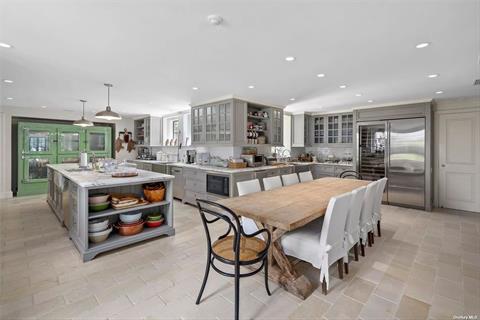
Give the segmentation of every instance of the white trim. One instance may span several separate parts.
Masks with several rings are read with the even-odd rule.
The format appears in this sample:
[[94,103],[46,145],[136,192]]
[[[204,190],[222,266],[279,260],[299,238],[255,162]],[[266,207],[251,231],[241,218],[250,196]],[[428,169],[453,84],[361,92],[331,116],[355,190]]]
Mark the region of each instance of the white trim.
[[7,191],[5,192],[0,192],[0,199],[8,199],[13,198],[13,193],[11,191]]

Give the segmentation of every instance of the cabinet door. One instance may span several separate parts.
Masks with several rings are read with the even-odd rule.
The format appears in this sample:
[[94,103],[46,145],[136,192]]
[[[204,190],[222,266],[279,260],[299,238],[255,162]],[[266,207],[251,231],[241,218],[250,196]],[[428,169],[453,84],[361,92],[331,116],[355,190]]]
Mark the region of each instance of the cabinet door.
[[353,139],[353,114],[346,114],[341,116],[341,143],[352,143]]
[[231,121],[232,121],[232,102],[226,102],[224,103],[220,103],[218,113],[219,111],[219,121],[218,128],[219,126],[218,141],[221,143],[232,143],[232,135],[231,131],[232,125]]
[[271,144],[274,145],[283,145],[283,110],[274,108],[271,113],[272,115],[272,127]]
[[316,144],[321,144],[325,143],[325,118],[322,116],[318,116],[313,118],[313,143]]
[[200,143],[204,142],[204,107],[194,107],[196,108],[192,108],[192,114],[191,119],[192,127],[191,125],[192,135],[192,143]]
[[78,157],[80,152],[82,152],[85,148],[85,129],[81,128],[76,128],[73,126],[69,126],[67,127],[58,129],[58,154],[64,156],[68,155],[72,158],[71,156]]
[[109,154],[111,151],[111,127],[93,127],[86,130],[86,140],[87,152],[96,154],[99,153]]
[[327,116],[328,139],[328,143],[338,143],[339,141],[339,127],[340,123],[338,115]]
[[218,108],[219,108],[218,104],[212,104],[214,105],[209,105],[205,107],[205,142],[208,143],[216,143],[218,138],[218,125],[219,121]]

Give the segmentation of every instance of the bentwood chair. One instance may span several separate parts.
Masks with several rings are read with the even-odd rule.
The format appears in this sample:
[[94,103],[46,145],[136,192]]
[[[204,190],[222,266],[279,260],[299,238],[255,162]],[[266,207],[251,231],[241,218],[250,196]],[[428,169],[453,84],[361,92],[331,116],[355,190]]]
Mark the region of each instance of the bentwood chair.
[[354,179],[363,180],[363,179],[362,175],[358,172],[354,170],[346,170],[342,172],[341,172],[339,176],[339,178],[350,179]]
[[[235,278],[235,308],[234,315],[235,319],[239,319],[240,278],[251,276],[259,272],[264,268],[265,278],[265,286],[268,295],[271,295],[268,285],[268,250],[271,240],[271,233],[266,229],[261,229],[254,233],[250,234],[245,233],[236,214],[231,209],[211,201],[197,199],[197,204],[206,235],[207,241],[207,262],[204,277],[201,288],[196,301],[197,306],[199,304],[206,285],[211,266],[217,272],[224,276]],[[223,223],[227,227],[226,232],[219,237],[212,244],[210,225],[217,222]],[[215,261],[234,266],[234,273],[226,272],[218,268]],[[240,273],[240,266],[251,266],[257,268],[252,271],[245,273]],[[255,236],[263,233],[267,240],[263,241]],[[256,264],[261,264],[258,266],[252,266]]]
[[271,177],[263,178],[263,182],[265,191],[266,191],[282,187],[283,186],[282,183],[280,176],[275,176]]
[[298,176],[296,173],[293,173],[289,174],[280,176],[282,177],[282,181],[284,186],[290,186],[288,185],[298,184],[299,182]]
[[331,198],[328,205],[323,219],[317,219],[302,227],[286,233],[281,237],[281,244],[285,254],[308,262],[318,269],[320,269],[320,280],[322,283],[322,290],[325,295],[329,288],[329,267],[337,262],[339,277],[343,280],[343,261],[345,254],[344,240],[345,232],[345,225],[348,213],[351,203],[352,193],[350,192],[339,196]]
[[344,260],[345,271],[348,275],[349,252],[353,247],[354,253],[354,257],[355,261],[358,261],[358,245],[360,241],[360,217],[365,197],[366,187],[361,187],[352,191],[352,198],[350,208],[345,227],[345,244],[346,254]]
[[299,175],[300,182],[304,182],[313,181],[313,176],[310,170],[305,172],[301,172],[297,175]]
[[378,184],[377,189],[373,212],[373,220],[374,226],[376,223],[378,236],[381,237],[381,229],[380,225],[381,215],[381,205],[385,187],[388,179],[385,177],[379,180],[378,179]]

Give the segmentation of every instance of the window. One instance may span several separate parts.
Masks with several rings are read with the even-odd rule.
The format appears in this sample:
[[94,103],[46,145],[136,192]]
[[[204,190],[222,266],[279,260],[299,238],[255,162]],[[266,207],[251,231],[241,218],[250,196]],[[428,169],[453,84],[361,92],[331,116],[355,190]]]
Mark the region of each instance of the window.
[[172,134],[175,139],[178,139],[179,133],[179,120],[173,120],[172,123]]

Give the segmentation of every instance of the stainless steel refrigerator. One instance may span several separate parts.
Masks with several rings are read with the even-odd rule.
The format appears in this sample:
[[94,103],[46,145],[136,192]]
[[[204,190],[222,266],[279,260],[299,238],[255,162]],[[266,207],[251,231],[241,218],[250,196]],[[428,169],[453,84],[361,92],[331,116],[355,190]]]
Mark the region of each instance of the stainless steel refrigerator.
[[426,136],[425,131],[425,118],[412,118],[408,119],[369,122],[357,123],[358,144],[357,169],[365,180],[376,180],[386,176],[388,181],[384,196],[384,201],[391,204],[425,209],[425,170],[426,166],[425,157]]

